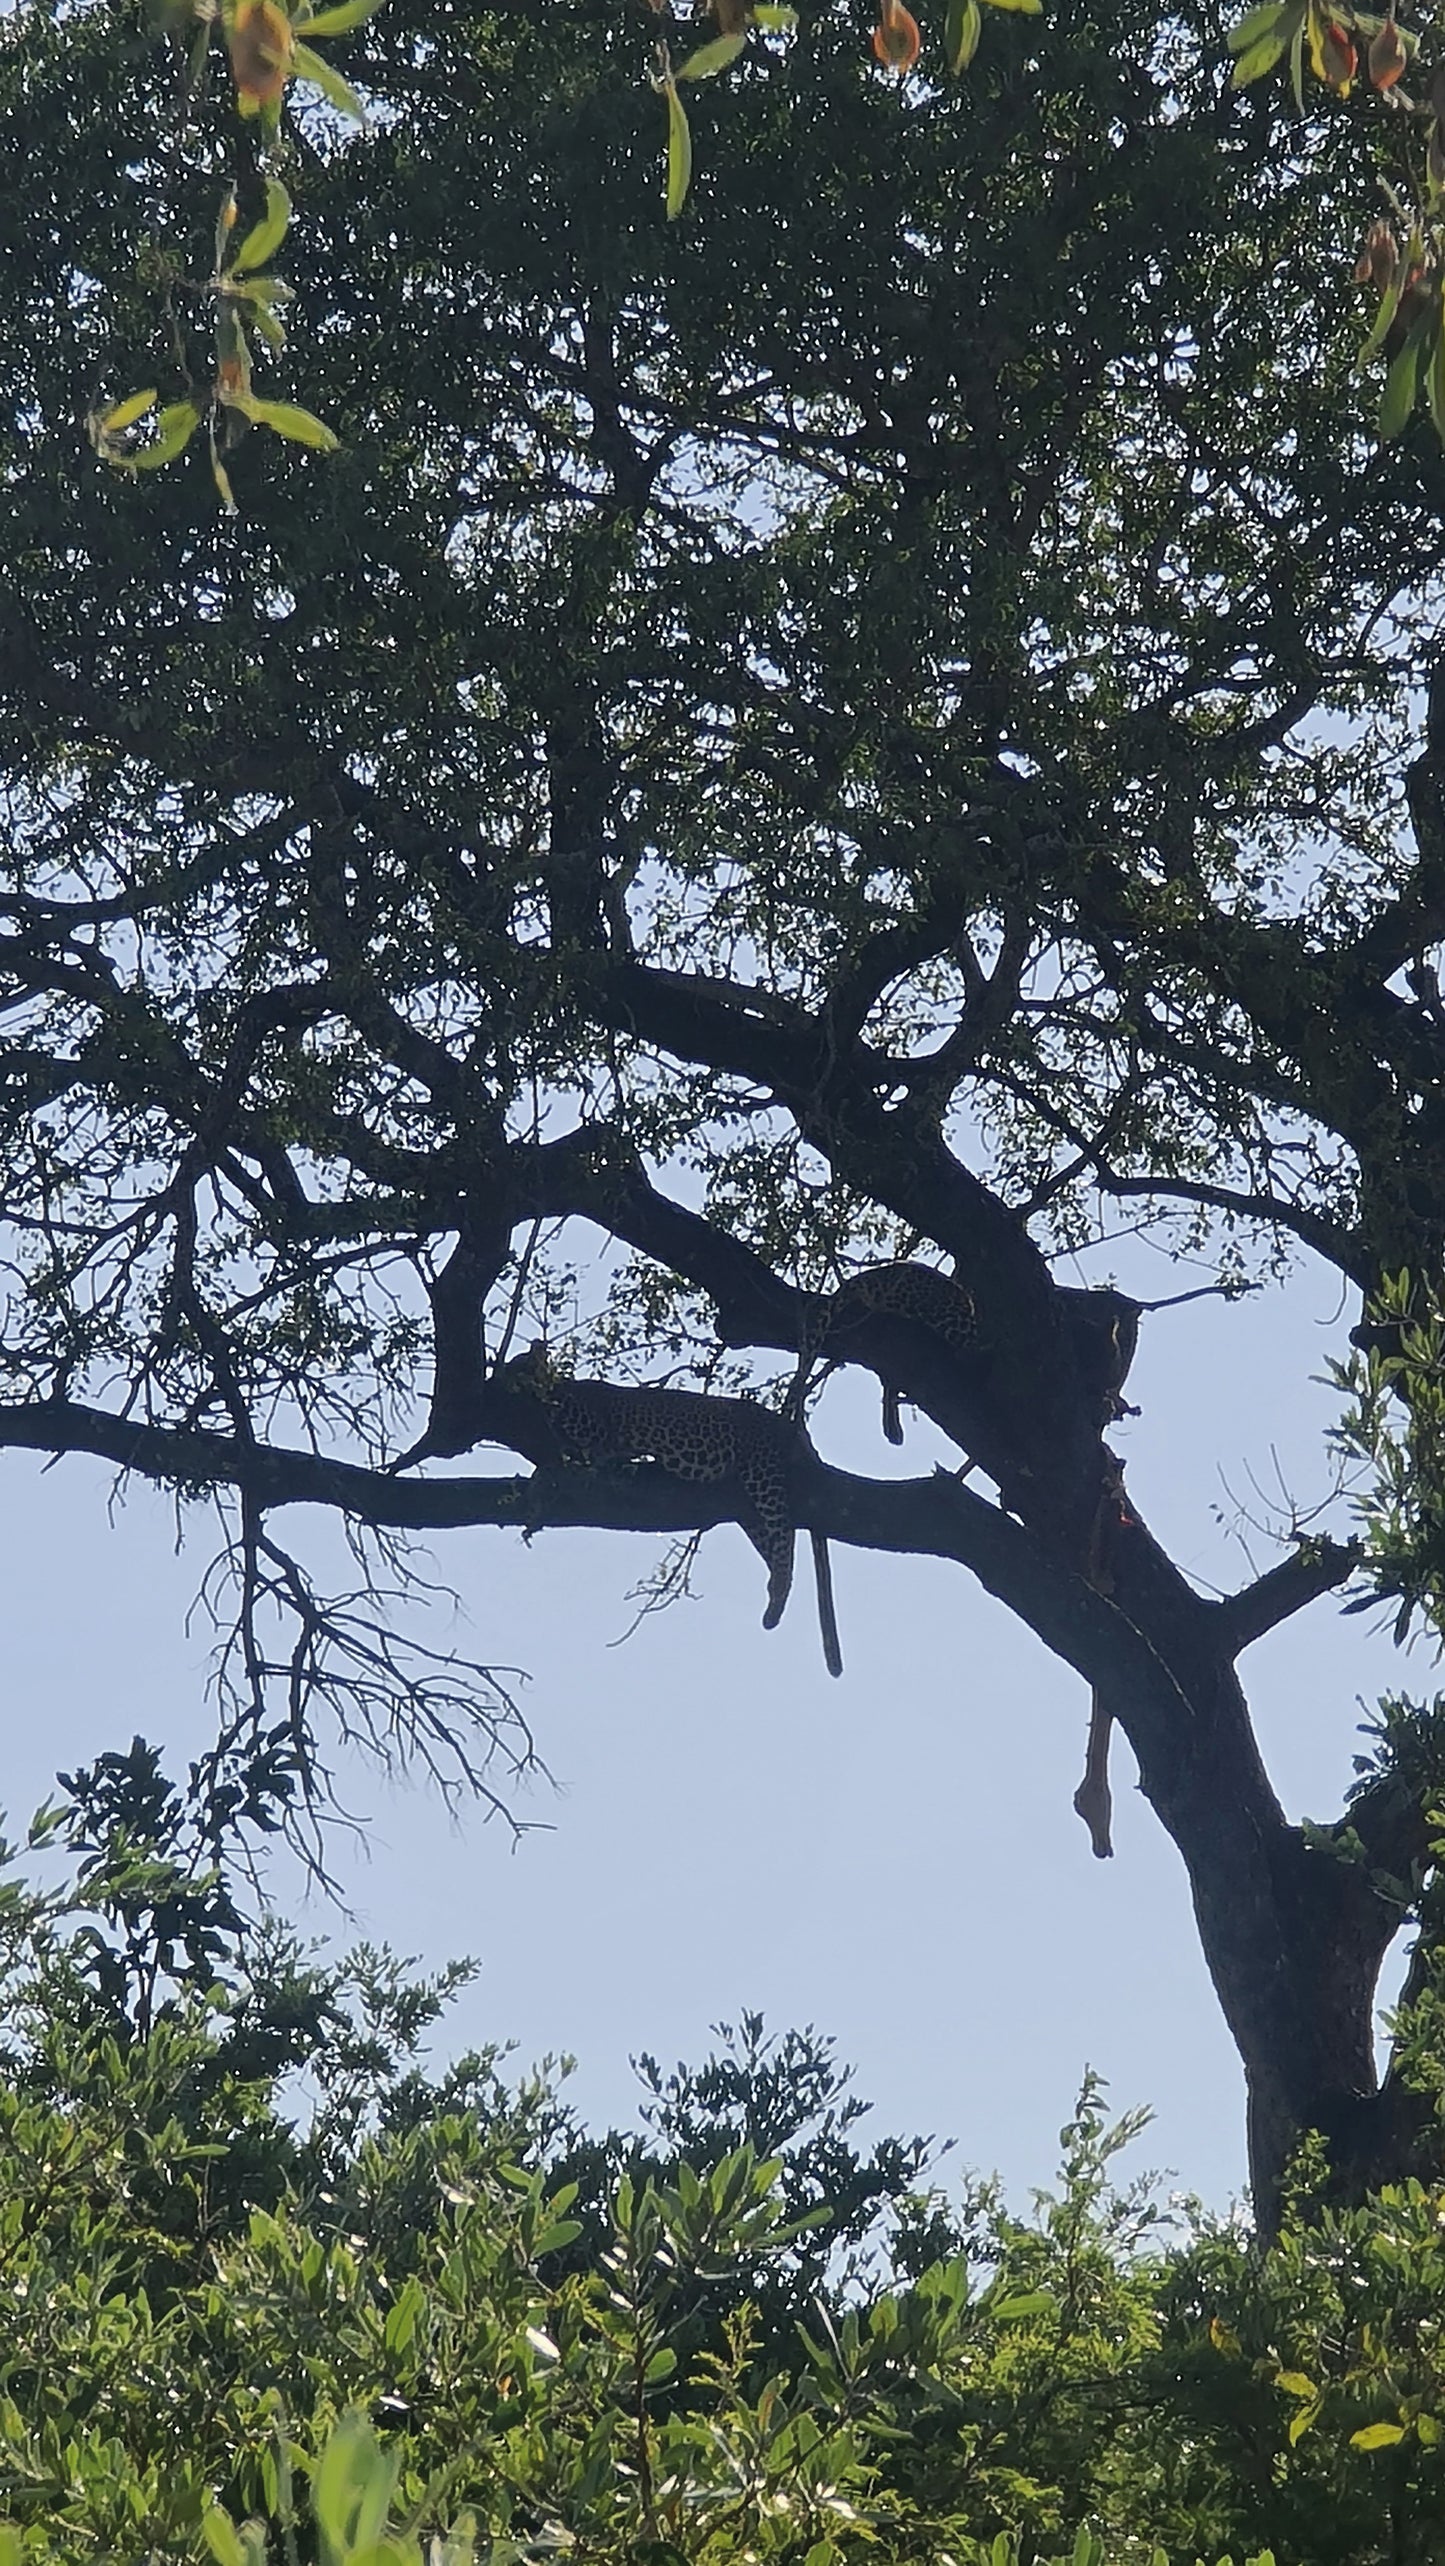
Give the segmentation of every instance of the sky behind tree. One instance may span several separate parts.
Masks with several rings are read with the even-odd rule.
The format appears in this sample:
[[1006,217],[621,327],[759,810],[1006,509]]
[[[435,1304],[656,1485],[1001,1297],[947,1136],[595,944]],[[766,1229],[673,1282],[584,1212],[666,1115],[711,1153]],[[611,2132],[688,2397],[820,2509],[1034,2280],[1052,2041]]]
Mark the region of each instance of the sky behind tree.
[[[633,2052],[698,2059],[715,2020],[757,2007],[776,2029],[809,2021],[836,2035],[883,2127],[955,2139],[958,2161],[999,2170],[1016,2192],[1051,2175],[1055,2137],[1086,2062],[1109,2078],[1114,2102],[1155,2108],[1143,2155],[1219,2207],[1244,2184],[1243,2080],[1199,1956],[1182,1865],[1133,1785],[1129,1749],[1115,1742],[1116,1859],[1098,1864],[1070,1804],[1082,1761],[1088,1701],[1081,1683],[957,1569],[925,1559],[834,1553],[846,1677],[826,1676],[805,1573],[779,1632],[762,1633],[759,1563],[740,1534],[726,1527],[704,1543],[693,1599],[646,1620],[625,1646],[629,1590],[659,1545],[594,1533],[457,1535],[433,1556],[465,1602],[465,1622],[439,1610],[426,1637],[531,1673],[524,1701],[558,1791],[538,1783],[514,1804],[533,1829],[518,1842],[470,1809],[453,1825],[431,1792],[340,1764],[341,1795],[369,1823],[364,1850],[340,1837],[333,1849],[354,1929],[280,1864],[273,1877],[279,1905],[316,1935],[381,1939],[432,1964],[469,1951],[484,1968],[454,2012],[450,2045],[515,2040],[521,2064],[563,2050],[577,2055],[573,2098],[591,2120],[631,2117]],[[165,1744],[174,1773],[207,1733],[203,1693],[211,1632],[190,1608],[208,1552],[209,1519],[196,1512],[179,1557],[167,1500],[139,1486],[115,1509],[111,1472],[74,1458],[51,1469],[15,1453],[0,1462],[14,1727],[4,1797],[15,1831],[65,1768],[141,1733]],[[1237,1586],[1252,1572],[1232,1525],[1314,1505],[1331,1484],[1321,1433],[1339,1403],[1317,1380],[1348,1328],[1329,1278],[1305,1276],[1241,1305],[1210,1300],[1148,1317],[1128,1391],[1144,1413],[1114,1430],[1135,1502],[1201,1584]],[[1255,1647],[1243,1662],[1271,1772],[1292,1818],[1337,1809],[1360,1717],[1382,1689],[1432,1690],[1429,1660],[1398,1657],[1372,1615],[1346,1619],[1329,1597]],[[841,1464],[918,1474],[950,1449],[915,1419],[902,1452],[885,1460],[871,1385],[855,1377],[830,1392],[814,1428],[821,1450]],[[1114,1280],[1149,1297],[1188,1287],[1194,1271],[1119,1250]],[[352,1580],[335,1528],[294,1517],[281,1530]],[[1257,1570],[1277,1556],[1264,1530],[1246,1528]]]

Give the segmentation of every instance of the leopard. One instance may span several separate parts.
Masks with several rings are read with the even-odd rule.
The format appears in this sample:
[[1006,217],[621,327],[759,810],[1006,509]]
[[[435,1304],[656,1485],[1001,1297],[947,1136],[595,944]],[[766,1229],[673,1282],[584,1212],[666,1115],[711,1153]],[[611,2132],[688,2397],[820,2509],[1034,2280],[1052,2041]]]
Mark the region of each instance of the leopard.
[[[845,1280],[829,1297],[818,1302],[800,1343],[799,1365],[789,1403],[789,1413],[800,1413],[812,1367],[820,1354],[841,1348],[857,1326],[873,1318],[901,1318],[925,1328],[954,1351],[976,1348],[979,1333],[976,1307],[971,1293],[935,1268],[906,1260],[865,1267]],[[884,1439],[898,1447],[904,1441],[899,1387],[885,1378],[882,1385]]]
[[[557,1368],[544,1345],[535,1343],[523,1355],[494,1367],[488,1390],[511,1412],[518,1448],[536,1461],[586,1467],[649,1459],[674,1477],[698,1486],[733,1481],[744,1500],[737,1520],[769,1572],[763,1628],[771,1631],[781,1620],[792,1587],[797,1526],[792,1496],[794,1466],[813,1449],[799,1425],[753,1401],[660,1387],[631,1387],[570,1375]],[[843,1673],[827,1540],[811,1533],[824,1661],[833,1678]]]

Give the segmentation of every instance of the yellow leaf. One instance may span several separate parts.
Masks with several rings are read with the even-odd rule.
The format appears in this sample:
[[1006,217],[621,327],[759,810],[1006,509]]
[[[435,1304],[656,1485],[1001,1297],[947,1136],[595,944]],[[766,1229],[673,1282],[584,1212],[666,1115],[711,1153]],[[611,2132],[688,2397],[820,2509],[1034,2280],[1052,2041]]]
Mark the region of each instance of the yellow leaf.
[[710,78],[727,69],[745,50],[748,35],[744,30],[738,33],[722,35],[698,47],[678,68],[675,76],[678,80]]
[[211,457],[213,476],[225,513],[230,517],[239,513],[232,485],[213,445]]
[[980,40],[982,24],[979,0],[954,0],[946,16],[944,38],[949,70],[956,77],[966,70],[974,57]]
[[107,435],[121,431],[135,423],[155,406],[158,396],[156,389],[152,388],[128,397],[102,416],[98,423],[100,430]]
[[240,244],[228,272],[237,277],[265,265],[284,239],[290,221],[291,205],[287,191],[278,181],[268,178],[265,183],[265,213]]
[[123,456],[111,456],[107,458],[134,470],[155,469],[170,461],[182,451],[200,422],[200,412],[194,404],[188,402],[168,406],[158,413],[155,424],[156,434],[148,443]]
[[1304,2374],[1294,2371],[1280,2370],[1275,2373],[1275,2385],[1289,2395],[1300,2399],[1311,2400],[1317,2397],[1318,2391],[1315,2383]]
[[319,89],[330,105],[353,120],[365,124],[369,121],[364,105],[357,94],[323,57],[304,44],[296,43],[293,50],[293,64],[296,75]]
[[1406,2429],[1402,2426],[1381,2421],[1367,2426],[1350,2436],[1350,2446],[1363,2450],[1370,2450],[1396,2445],[1406,2437]]
[[244,405],[244,415],[255,423],[266,425],[284,438],[322,451],[336,451],[340,441],[330,427],[303,408],[288,403],[265,400],[252,396]]
[[666,211],[668,220],[675,220],[683,209],[690,184],[692,165],[691,135],[687,117],[673,80],[669,77],[663,84],[668,109],[668,143]]
[[331,36],[349,32],[367,22],[383,4],[383,0],[339,0],[339,5],[325,8],[313,15],[304,15],[300,22],[305,35]]

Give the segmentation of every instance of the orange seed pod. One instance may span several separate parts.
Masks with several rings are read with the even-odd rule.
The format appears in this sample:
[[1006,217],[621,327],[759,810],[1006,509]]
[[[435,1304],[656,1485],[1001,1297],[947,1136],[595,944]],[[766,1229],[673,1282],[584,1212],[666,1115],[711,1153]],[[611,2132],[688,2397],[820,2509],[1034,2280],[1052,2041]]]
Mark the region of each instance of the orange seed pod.
[[873,32],[872,45],[876,58],[885,68],[903,73],[909,70],[918,58],[921,48],[921,34],[916,21],[901,0],[881,0],[880,22]]
[[227,36],[240,113],[248,117],[278,104],[291,71],[295,35],[289,18],[276,0],[236,0],[235,16]]
[[1388,90],[1398,81],[1407,65],[1407,51],[1392,13],[1385,18],[1370,44],[1367,57],[1370,80],[1377,90]]
[[1354,272],[1354,281],[1359,284],[1369,284],[1382,296],[1389,291],[1394,281],[1400,253],[1395,234],[1387,221],[1379,218],[1370,228],[1364,238]]
[[1325,24],[1320,37],[1320,58],[1324,80],[1342,96],[1347,94],[1357,71],[1356,49],[1346,28],[1337,21],[1331,20]]

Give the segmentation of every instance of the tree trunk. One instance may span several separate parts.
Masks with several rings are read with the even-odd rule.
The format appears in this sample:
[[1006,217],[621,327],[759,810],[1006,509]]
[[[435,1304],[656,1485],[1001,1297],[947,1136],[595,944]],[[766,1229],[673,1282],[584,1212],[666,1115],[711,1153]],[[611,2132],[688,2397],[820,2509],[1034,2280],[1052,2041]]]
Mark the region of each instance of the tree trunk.
[[1161,1743],[1157,1722],[1140,1726],[1126,1697],[1111,1705],[1139,1755],[1141,1787],[1185,1860],[1203,1954],[1247,2076],[1250,2187],[1261,2230],[1274,2232],[1288,2159],[1304,2132],[1318,2130],[1330,2146],[1333,2190],[1343,2199],[1413,2170],[1427,2134],[1428,2116],[1395,2078],[1381,2082],[1376,2063],[1373,2008],[1381,1963],[1402,1922],[1401,1905],[1374,1885],[1376,1867],[1398,1875],[1426,1850],[1423,1819],[1396,1794],[1356,1804],[1359,1826],[1307,1833],[1287,1821],[1263,1768],[1235,1663],[1240,1644],[1225,1608],[1199,1598],[1132,1517],[1114,1563],[1117,1601],[1169,1668],[1189,1716]]

